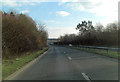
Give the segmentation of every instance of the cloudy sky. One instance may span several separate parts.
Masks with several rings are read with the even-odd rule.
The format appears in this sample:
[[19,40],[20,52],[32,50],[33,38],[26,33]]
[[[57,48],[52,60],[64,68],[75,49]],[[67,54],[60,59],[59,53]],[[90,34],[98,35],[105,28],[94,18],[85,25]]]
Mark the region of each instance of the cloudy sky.
[[60,36],[61,35],[68,33],[68,34],[73,33],[78,33],[77,29],[76,31],[75,29],[76,25],[85,19],[86,21],[91,20],[93,23],[94,26],[97,23],[101,23],[105,26],[107,24],[118,20],[118,2],[119,0],[84,0],[19,0],[21,1],[15,0],[5,0],[1,2],[0,3],[2,3],[2,11],[4,11],[8,12],[12,10],[14,10],[18,13],[22,13],[26,14],[31,17],[37,22],[35,23],[40,23],[38,22],[44,23],[47,27],[48,32],[49,34],[49,38],[56,38]]

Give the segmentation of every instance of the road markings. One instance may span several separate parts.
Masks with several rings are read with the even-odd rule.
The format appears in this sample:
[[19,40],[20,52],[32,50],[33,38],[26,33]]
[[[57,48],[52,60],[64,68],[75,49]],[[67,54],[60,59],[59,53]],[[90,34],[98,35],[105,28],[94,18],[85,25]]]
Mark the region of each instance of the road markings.
[[88,57],[83,57],[73,58],[73,60],[85,59],[90,58],[100,58],[95,56],[90,56]]
[[82,73],[83,77],[87,80],[89,81],[87,82],[91,82],[91,81],[88,76],[84,73]]
[[72,60],[72,58],[70,57],[67,58],[70,60]]
[[49,53],[47,52],[51,49],[49,49],[42,54],[33,60],[29,62],[18,70],[12,74],[10,75],[6,78],[3,80],[12,80],[19,74],[28,68],[41,58],[47,53]]

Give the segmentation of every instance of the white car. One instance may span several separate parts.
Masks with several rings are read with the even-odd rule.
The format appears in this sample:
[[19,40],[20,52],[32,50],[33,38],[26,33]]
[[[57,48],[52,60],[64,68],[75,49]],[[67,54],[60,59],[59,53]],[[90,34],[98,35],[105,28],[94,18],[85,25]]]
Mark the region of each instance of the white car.
[[72,46],[72,44],[69,44],[69,46]]

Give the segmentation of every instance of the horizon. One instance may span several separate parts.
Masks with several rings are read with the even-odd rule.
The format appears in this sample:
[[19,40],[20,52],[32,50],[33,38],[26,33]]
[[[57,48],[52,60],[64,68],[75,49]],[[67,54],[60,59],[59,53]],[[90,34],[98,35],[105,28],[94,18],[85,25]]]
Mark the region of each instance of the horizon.
[[[76,27],[78,23],[80,23],[85,20],[88,21],[88,20],[92,21],[94,27],[97,23],[101,23],[104,27],[105,26],[109,23],[113,23],[113,22],[117,21],[118,11],[117,12],[118,3],[117,1],[111,0],[109,2],[102,0],[100,0],[97,2],[91,0],[87,0],[86,2],[79,1],[73,2],[69,0],[66,1],[66,0],[51,2],[46,2],[48,1],[43,2],[37,1],[31,2],[33,1],[27,1],[27,2],[23,0],[19,2],[20,1],[15,0],[11,1],[11,3],[10,4],[9,0],[6,0],[2,1],[2,11],[9,12],[10,10],[14,10],[18,12],[18,13],[22,13],[27,15],[31,17],[37,24],[40,23],[45,24],[49,35],[49,38],[57,38],[61,35],[68,34],[76,34],[80,31],[75,30],[75,26]],[[113,5],[111,8],[111,4]]]

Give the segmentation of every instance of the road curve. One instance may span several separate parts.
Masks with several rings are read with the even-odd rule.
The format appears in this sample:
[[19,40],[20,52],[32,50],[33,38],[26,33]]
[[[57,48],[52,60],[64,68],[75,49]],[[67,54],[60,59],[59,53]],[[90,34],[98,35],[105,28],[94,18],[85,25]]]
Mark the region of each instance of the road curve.
[[118,80],[118,60],[110,58],[96,54],[89,53],[78,50],[55,46],[50,46],[50,48],[46,54],[42,57],[37,59],[37,61],[35,62],[18,74],[17,74],[13,77],[10,78],[10,80],[86,80],[87,78],[87,77],[92,80]]

